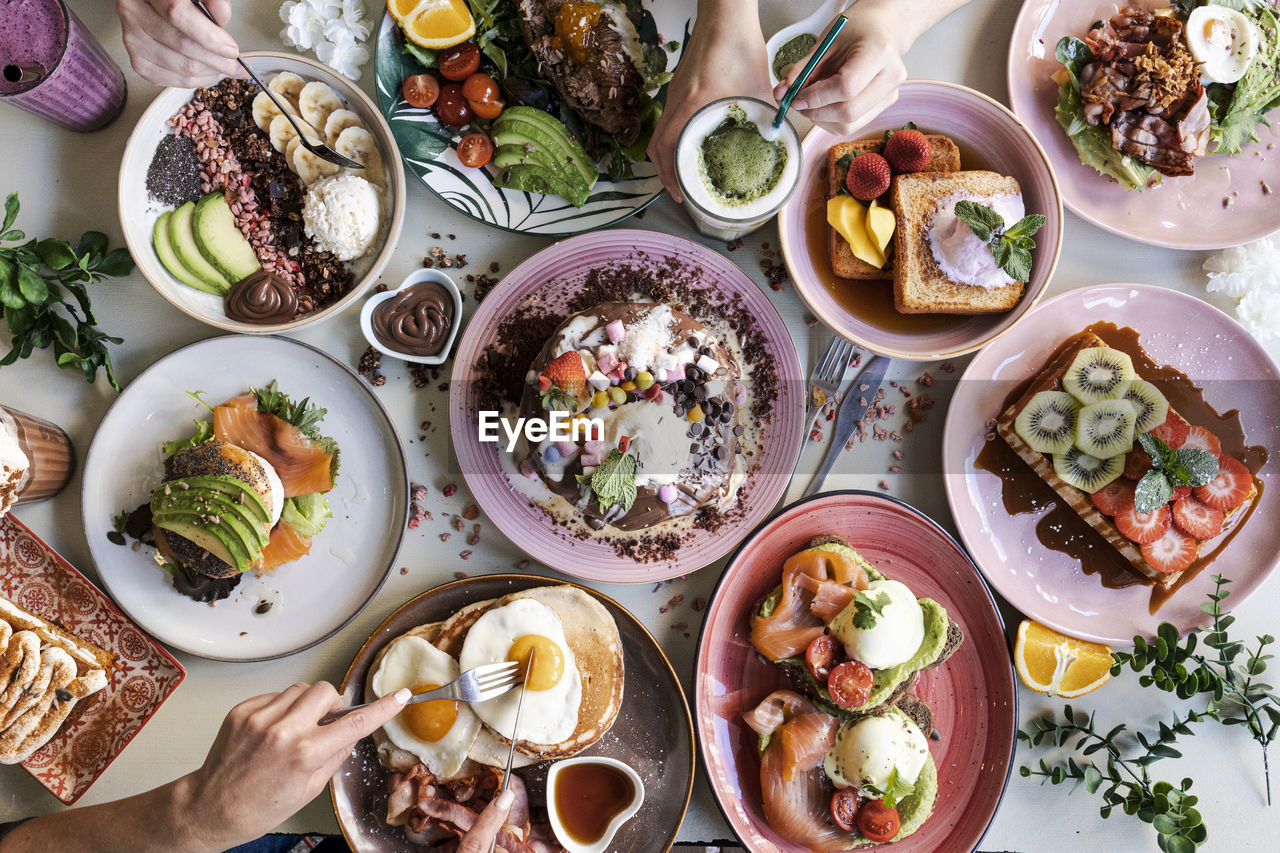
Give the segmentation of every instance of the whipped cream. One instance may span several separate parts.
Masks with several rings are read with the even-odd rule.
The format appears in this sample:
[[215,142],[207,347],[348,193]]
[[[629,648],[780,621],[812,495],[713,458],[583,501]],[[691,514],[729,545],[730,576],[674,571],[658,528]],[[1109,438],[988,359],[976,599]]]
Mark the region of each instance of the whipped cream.
[[7,514],[16,502],[20,491],[29,474],[30,462],[19,442],[16,423],[8,413],[0,407],[0,515]]
[[322,179],[309,188],[302,211],[306,233],[321,249],[330,251],[341,261],[348,261],[363,256],[372,246],[380,225],[380,202],[376,189],[364,178],[352,175],[341,175]]
[[982,196],[966,192],[958,192],[943,198],[938,204],[927,233],[933,257],[942,273],[955,282],[974,286],[989,290],[1013,284],[1015,280],[996,265],[990,246],[978,238],[969,226],[955,214],[955,205],[963,199],[990,207],[1002,217],[1007,228],[1022,219],[1025,212],[1021,193],[998,196]]

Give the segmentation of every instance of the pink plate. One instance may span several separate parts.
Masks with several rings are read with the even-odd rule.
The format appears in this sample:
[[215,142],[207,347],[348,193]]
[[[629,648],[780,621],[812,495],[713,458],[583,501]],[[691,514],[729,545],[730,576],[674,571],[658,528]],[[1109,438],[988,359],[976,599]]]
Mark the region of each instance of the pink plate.
[[[1184,632],[1205,621],[1199,606],[1214,587],[1210,575],[1218,571],[1232,579],[1228,607],[1239,606],[1275,568],[1280,554],[1280,527],[1267,521],[1280,513],[1275,457],[1280,448],[1280,371],[1254,339],[1224,313],[1191,296],[1150,285],[1108,284],[1068,292],[1039,306],[1016,331],[974,357],[956,388],[948,410],[943,441],[943,468],[948,499],[958,532],[989,582],[1009,603],[1033,619],[1068,634],[1113,645],[1129,646],[1135,634],[1153,635],[1159,623],[1168,620]],[[1272,458],[1257,474],[1264,487],[1252,520],[1244,526],[1211,566],[1180,590],[1153,615],[1149,612],[1150,588],[1144,584],[1111,590],[1080,570],[1079,560],[1041,545],[1036,534],[1039,512],[1012,516],[1004,510],[999,476],[973,468],[984,443],[988,420],[998,416],[1002,402],[1017,384],[1040,370],[1048,356],[1065,339],[1099,320],[1137,329],[1141,346],[1157,363],[1174,365],[1205,390],[1205,400],[1219,412],[1238,409],[1247,443],[1265,447]]]
[[184,679],[186,671],[171,655],[138,628],[96,587],[13,516],[0,517],[0,593],[23,608],[56,623],[110,653],[115,662],[107,687],[78,706],[56,736],[22,764],[34,778],[62,802],[72,805],[93,784]]
[[892,286],[888,281],[849,281],[835,277],[829,261],[826,215],[826,157],[830,147],[844,139],[816,127],[805,136],[800,184],[777,219],[785,261],[800,295],[817,317],[839,334],[878,354],[914,361],[938,360],[974,351],[1008,330],[1039,300],[1052,276],[1061,250],[1063,217],[1056,178],[1048,157],[1032,135],[1003,105],[972,89],[939,81],[913,80],[901,85],[897,101],[849,139],[864,138],[914,122],[923,132],[945,134],[959,145],[963,169],[989,169],[1018,179],[1028,213],[1041,212],[1048,220],[1034,238],[1033,273],[1021,301],[1008,313],[976,316],[899,314],[893,307]]
[[938,798],[933,814],[915,834],[893,845],[894,853],[965,853],[976,848],[994,815],[1009,777],[1017,716],[1016,690],[1003,624],[989,590],[960,546],[932,520],[898,500],[869,492],[845,491],[821,494],[787,507],[765,523],[745,541],[728,565],[709,604],[699,642],[695,681],[697,726],[704,767],[718,803],[733,831],[753,853],[806,853],[774,832],[763,819],[755,735],[740,717],[773,690],[787,685],[777,668],[763,662],[750,644],[748,619],[751,605],[778,583],[783,562],[816,535],[839,534],[890,578],[906,583],[916,595],[937,599],[964,631],[966,641],[944,665],[922,673],[914,692],[930,705],[941,740],[930,744],[939,775]]
[[1011,107],[1047,150],[1057,172],[1065,204],[1072,212],[1103,229],[1147,244],[1186,250],[1209,250],[1251,242],[1280,228],[1280,203],[1261,189],[1264,177],[1275,184],[1280,164],[1280,152],[1271,150],[1280,142],[1280,124],[1258,127],[1259,142],[1245,145],[1241,154],[1230,157],[1209,156],[1200,161],[1193,177],[1165,178],[1161,186],[1142,192],[1124,190],[1118,183],[1081,163],[1072,143],[1054,117],[1059,87],[1049,77],[1062,67],[1053,57],[1058,40],[1069,34],[1081,38],[1094,21],[1108,19],[1123,5],[1152,8],[1169,6],[1168,2],[1145,0],[1120,3],[1091,0],[1028,0],[1022,7],[1013,31],[1008,54],[1007,76]]
[[[614,229],[585,234],[553,244],[513,269],[476,309],[455,354],[449,404],[451,434],[460,469],[481,509],[514,544],[542,563],[576,577],[607,582],[652,582],[690,573],[722,557],[768,514],[785,489],[801,448],[803,409],[803,375],[796,349],[779,314],[757,285],[728,259],[698,244],[666,234],[639,229]],[[772,415],[765,424],[758,467],[748,477],[739,498],[746,510],[730,514],[729,520],[715,531],[694,528],[670,557],[649,561],[619,555],[612,545],[596,540],[577,539],[514,488],[501,467],[496,444],[479,442],[477,424],[479,394],[476,384],[482,355],[495,341],[500,324],[515,309],[535,301],[554,309],[565,307],[592,271],[615,266],[637,266],[661,277],[668,262],[700,269],[698,290],[721,305],[740,304],[755,318],[764,346],[776,365],[778,384]]]

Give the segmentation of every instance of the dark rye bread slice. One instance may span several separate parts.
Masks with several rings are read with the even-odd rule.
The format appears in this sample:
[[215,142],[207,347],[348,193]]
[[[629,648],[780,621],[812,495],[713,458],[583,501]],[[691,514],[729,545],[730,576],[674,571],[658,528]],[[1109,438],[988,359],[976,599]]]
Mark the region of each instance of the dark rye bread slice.
[[[847,241],[832,227],[828,224],[829,256],[833,271],[838,277],[857,280],[889,280],[893,278],[893,261],[891,257],[883,269],[879,269],[855,256]],[[845,155],[858,156],[867,153],[881,153],[884,143],[883,133],[853,141],[838,143],[829,149],[827,157],[827,199],[833,198],[840,192],[844,179],[845,171],[837,166],[837,162]],[[925,134],[931,148],[931,159],[925,167],[926,171],[948,172],[958,171],[961,167],[960,155],[957,147],[948,137],[936,134]]]
[[939,201],[958,193],[965,193],[980,197],[1006,196],[1021,193],[1017,179],[989,171],[973,170],[950,173],[922,172],[895,177],[892,186],[892,205],[898,224],[894,238],[896,248],[893,272],[895,309],[901,313],[916,314],[923,313],[969,315],[1001,313],[1011,310],[1022,297],[1026,283],[1016,282],[990,289],[952,281],[937,265],[928,236]]
[[[1105,340],[1086,330],[1064,341],[1053,354],[1022,395],[999,416],[996,427],[997,433],[1063,500],[1125,558],[1135,571],[1167,589],[1173,587],[1184,572],[1162,573],[1147,564],[1138,546],[1122,534],[1112,521],[1093,505],[1089,494],[1063,481],[1054,470],[1051,456],[1034,451],[1016,432],[1015,425],[1017,415],[1036,393],[1049,390],[1062,390],[1061,378],[1079,353],[1088,348],[1106,346]],[[1230,529],[1233,517],[1257,495],[1255,484],[1242,506],[1224,512],[1224,532]],[[1203,549],[1205,543],[1200,541],[1199,548]],[[1170,413],[1177,412],[1170,406]]]

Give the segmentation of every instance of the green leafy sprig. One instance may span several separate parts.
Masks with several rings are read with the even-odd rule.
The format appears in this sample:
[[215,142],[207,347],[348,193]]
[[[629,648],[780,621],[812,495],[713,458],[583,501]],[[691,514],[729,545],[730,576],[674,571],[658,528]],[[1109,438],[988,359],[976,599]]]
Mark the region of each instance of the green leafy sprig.
[[1138,442],[1151,461],[1151,468],[1138,482],[1135,492],[1135,509],[1142,513],[1150,513],[1169,502],[1177,486],[1201,486],[1212,480],[1219,472],[1219,463],[1214,455],[1204,450],[1189,448],[1172,449],[1160,438],[1145,433],[1138,436]]
[[275,415],[295,426],[308,438],[331,454],[330,473],[331,479],[336,481],[340,463],[340,449],[334,439],[319,432],[319,424],[327,413],[327,409],[310,404],[310,397],[297,401],[291,400],[284,392],[280,391],[276,379],[264,388],[249,388],[257,401],[257,411]]
[[577,474],[578,483],[587,484],[596,496],[600,513],[607,513],[612,506],[620,506],[624,515],[631,508],[637,496],[635,477],[637,466],[636,458],[615,448],[609,454],[590,474]]
[[981,241],[988,244],[997,265],[1016,281],[1027,282],[1030,278],[1032,263],[1030,252],[1036,245],[1032,237],[1046,222],[1046,217],[1040,214],[1032,214],[1025,216],[1013,225],[1006,228],[1003,217],[991,207],[966,199],[957,202],[954,210],[957,217],[964,221]]
[[914,793],[915,785],[901,778],[895,765],[891,773],[886,787],[882,789],[870,784],[865,785],[866,790],[873,795],[882,799],[885,807],[891,809],[896,808],[897,803],[902,799]]
[[873,597],[864,592],[859,592],[854,595],[853,601],[854,609],[853,622],[856,627],[863,630],[868,630],[874,627],[878,617],[882,614],[883,609],[891,603],[889,595],[882,592]]
[[[0,303],[11,339],[11,350],[0,360],[1,367],[29,357],[35,350],[52,347],[59,368],[83,370],[87,382],[94,382],[99,368],[104,369],[110,385],[120,391],[106,344],[120,344],[123,340],[99,330],[86,285],[111,277],[128,275],[135,265],[127,249],[121,247],[108,252],[108,237],[99,231],[86,231],[74,246],[60,239],[32,239],[20,245],[0,246]],[[26,233],[13,227],[20,208],[16,191],[5,198],[0,244],[26,240]]]

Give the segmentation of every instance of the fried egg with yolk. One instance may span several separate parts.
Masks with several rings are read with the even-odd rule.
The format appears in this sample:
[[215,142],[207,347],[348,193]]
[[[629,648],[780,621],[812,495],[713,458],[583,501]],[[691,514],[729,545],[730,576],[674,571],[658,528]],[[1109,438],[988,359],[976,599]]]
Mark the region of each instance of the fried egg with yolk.
[[[480,731],[480,720],[466,703],[450,700],[431,700],[408,705],[382,728],[394,746],[417,756],[434,775],[443,778],[453,777],[462,766]],[[406,687],[417,693],[449,683],[460,675],[459,662],[418,636],[403,636],[393,641],[383,655],[371,680],[372,691],[379,697]]]
[[[506,605],[489,610],[478,618],[468,631],[459,658],[463,670],[508,661],[532,662],[524,687],[517,688],[488,701],[473,705],[476,715],[503,737],[538,744],[556,744],[569,738],[576,729],[582,697],[582,680],[573,653],[568,645],[560,618],[552,609],[534,600],[518,599]],[[515,730],[515,716],[522,691],[525,695],[520,713],[518,736]]]

